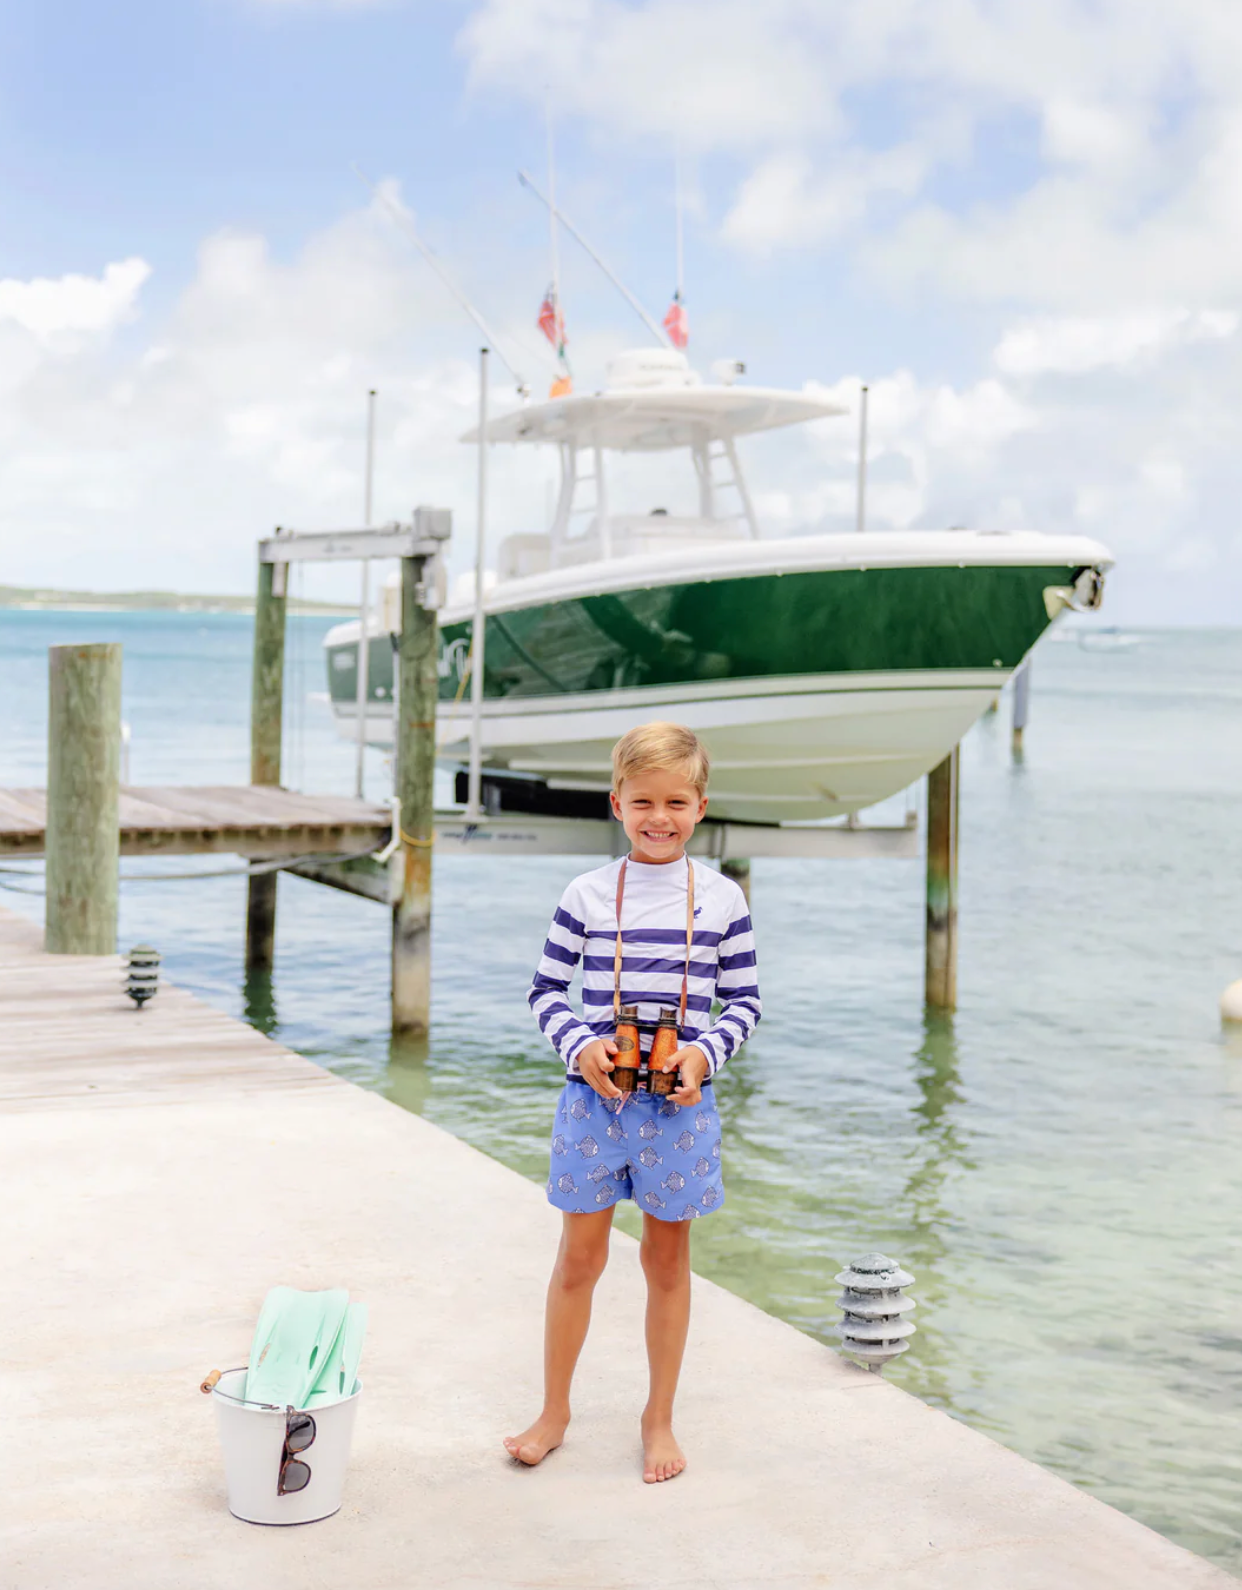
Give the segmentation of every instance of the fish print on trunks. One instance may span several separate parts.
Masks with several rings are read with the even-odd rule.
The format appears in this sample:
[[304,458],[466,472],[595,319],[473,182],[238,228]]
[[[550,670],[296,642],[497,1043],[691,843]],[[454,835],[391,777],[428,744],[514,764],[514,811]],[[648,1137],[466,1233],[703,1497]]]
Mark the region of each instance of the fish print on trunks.
[[[640,1092],[629,1096],[624,1110],[616,1100],[603,1100],[581,1083],[567,1083],[550,1137],[551,1161],[547,1186],[549,1201],[564,1212],[585,1214],[608,1208],[622,1199],[633,1199],[648,1216],[668,1221],[693,1220],[720,1207],[725,1202],[718,1149],[700,1148],[701,1134],[678,1125],[674,1135],[662,1129],[676,1115],[668,1100]],[[718,1138],[719,1127],[713,1109],[685,1116]]]

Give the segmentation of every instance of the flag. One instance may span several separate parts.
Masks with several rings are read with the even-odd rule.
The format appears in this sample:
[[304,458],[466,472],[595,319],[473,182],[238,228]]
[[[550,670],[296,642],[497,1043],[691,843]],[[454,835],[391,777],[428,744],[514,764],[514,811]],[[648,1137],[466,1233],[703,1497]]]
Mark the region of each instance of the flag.
[[549,397],[556,398],[571,395],[572,391],[572,379],[567,375],[563,375],[553,381],[550,388]]
[[559,355],[563,354],[566,341],[563,319],[554,287],[549,286],[541,305],[537,321],[537,325]]
[[688,343],[689,337],[687,314],[681,299],[681,294],[679,288],[674,294],[673,299],[663,321],[663,325],[673,345],[680,350],[684,350]]

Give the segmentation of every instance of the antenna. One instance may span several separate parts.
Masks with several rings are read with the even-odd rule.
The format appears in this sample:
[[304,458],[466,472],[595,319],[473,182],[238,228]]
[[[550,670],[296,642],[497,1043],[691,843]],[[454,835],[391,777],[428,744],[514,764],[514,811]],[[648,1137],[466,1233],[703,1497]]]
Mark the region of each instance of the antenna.
[[681,160],[680,139],[675,147],[675,200],[676,222],[676,293],[679,301],[684,303],[683,197],[681,175]]
[[553,202],[543,194],[527,172],[519,170],[518,179],[559,221],[625,299],[630,306],[656,338],[670,347],[671,343],[665,330],[655,322],[636,298],[620,280],[564,213],[556,208]]
[[558,358],[563,364],[564,330],[564,320],[561,302],[558,228],[558,214],[555,202],[555,153],[550,90],[545,90],[545,112],[549,193],[550,260],[552,276],[553,306],[556,319],[557,344],[556,349]]
[[407,235],[453,297],[472,319],[512,376],[520,396],[527,397],[530,392],[529,384],[501,350],[492,331],[479,312],[458,286],[436,255],[422,240],[409,216],[392,202],[389,197],[353,162],[352,169],[377,202],[382,205]]

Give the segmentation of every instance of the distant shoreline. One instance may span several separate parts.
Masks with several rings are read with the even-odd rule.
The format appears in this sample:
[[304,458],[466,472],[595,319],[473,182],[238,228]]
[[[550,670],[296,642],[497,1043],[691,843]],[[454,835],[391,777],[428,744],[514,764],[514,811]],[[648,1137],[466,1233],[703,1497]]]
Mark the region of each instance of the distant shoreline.
[[[221,613],[253,615],[255,599],[246,596],[204,595],[158,591],[116,592],[100,593],[39,587],[31,588],[0,586],[0,610],[91,612],[112,613],[154,611],[206,614]],[[356,606],[291,598],[287,607],[290,613],[303,616],[352,616],[357,612]]]

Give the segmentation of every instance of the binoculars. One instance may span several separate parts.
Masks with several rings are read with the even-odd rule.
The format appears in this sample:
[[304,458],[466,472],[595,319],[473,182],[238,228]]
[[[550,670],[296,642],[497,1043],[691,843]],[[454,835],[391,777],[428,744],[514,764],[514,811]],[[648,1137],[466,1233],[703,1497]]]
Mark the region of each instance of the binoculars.
[[677,1071],[664,1072],[661,1067],[680,1047],[678,1012],[674,1009],[661,1008],[651,1048],[645,1066],[641,1057],[640,1032],[636,1006],[621,1006],[613,1038],[618,1048],[611,1079],[623,1093],[640,1091],[640,1084],[645,1083],[645,1090],[656,1096],[668,1096],[680,1084]]

